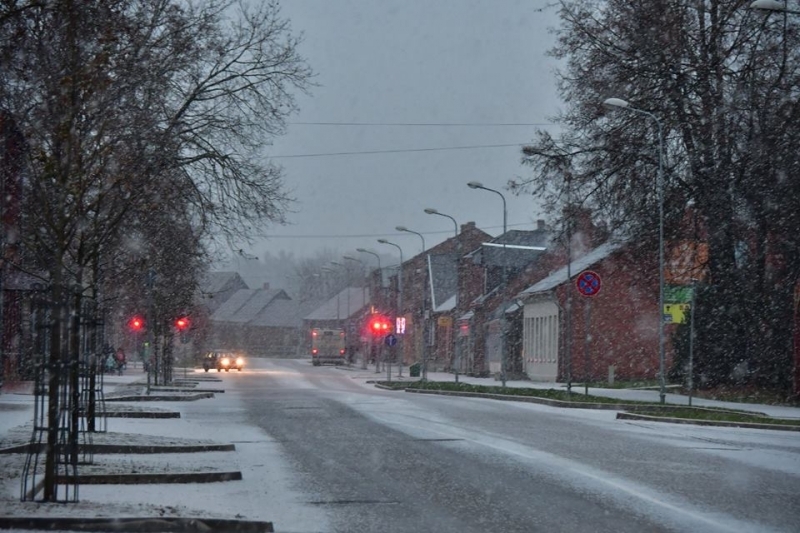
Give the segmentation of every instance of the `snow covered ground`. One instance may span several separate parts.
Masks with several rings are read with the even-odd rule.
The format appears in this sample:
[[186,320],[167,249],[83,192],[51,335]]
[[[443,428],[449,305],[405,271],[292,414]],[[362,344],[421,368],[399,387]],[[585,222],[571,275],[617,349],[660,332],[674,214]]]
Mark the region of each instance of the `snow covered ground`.
[[[280,531],[321,531],[326,529],[324,516],[318,507],[305,503],[305,499],[292,486],[292,470],[285,460],[280,446],[261,431],[237,416],[239,399],[233,390],[212,398],[188,402],[146,402],[155,408],[181,411],[182,417],[177,419],[108,418],[108,433],[98,435],[96,440],[106,444],[167,444],[234,443],[237,449],[231,452],[101,455],[96,453],[94,464],[80,468],[79,473],[116,473],[242,471],[242,481],[184,484],[113,485],[82,485],[79,489],[80,503],[65,505],[52,505],[33,502],[20,502],[20,474],[25,454],[0,455],[0,516],[105,517],[156,517],[160,516],[224,518],[264,521],[285,525]],[[0,441],[9,441],[9,435],[30,435],[33,412],[33,395],[2,393],[0,397]],[[210,406],[228,416],[215,418],[212,428],[198,416],[186,416],[187,411],[208,408],[196,402],[211,402]],[[140,380],[142,376],[137,372],[106,380],[107,389]],[[130,404],[134,409],[145,409],[140,402]]]

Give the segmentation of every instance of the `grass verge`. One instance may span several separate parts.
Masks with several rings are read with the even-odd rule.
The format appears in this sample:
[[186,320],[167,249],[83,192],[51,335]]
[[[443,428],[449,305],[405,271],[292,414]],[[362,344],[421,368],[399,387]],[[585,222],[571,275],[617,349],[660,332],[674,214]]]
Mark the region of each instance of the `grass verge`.
[[522,388],[477,385],[465,383],[426,381],[414,381],[394,382],[381,381],[377,384],[393,390],[416,389],[460,392],[532,397],[566,402],[592,404],[614,404],[622,406],[626,412],[664,418],[677,418],[700,421],[704,420],[739,423],[751,423],[796,426],[800,425],[800,420],[782,419],[772,418],[760,413],[724,408],[689,407],[671,404],[663,405],[657,403],[625,401],[619,399],[586,395],[576,393],[568,394],[565,390]]
[[783,419],[773,418],[760,414],[698,408],[665,406],[661,408],[656,412],[649,409],[643,409],[632,407],[625,411],[635,414],[642,414],[653,416],[694,420],[702,420],[727,422],[783,425],[800,427],[800,420]]

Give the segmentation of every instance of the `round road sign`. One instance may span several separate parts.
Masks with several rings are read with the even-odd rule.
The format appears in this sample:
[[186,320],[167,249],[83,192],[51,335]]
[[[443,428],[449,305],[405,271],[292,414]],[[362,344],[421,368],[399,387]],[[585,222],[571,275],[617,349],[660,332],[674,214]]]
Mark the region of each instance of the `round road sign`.
[[591,297],[596,295],[600,292],[601,286],[601,279],[599,275],[592,271],[586,270],[579,274],[576,279],[576,287],[579,293],[584,296]]

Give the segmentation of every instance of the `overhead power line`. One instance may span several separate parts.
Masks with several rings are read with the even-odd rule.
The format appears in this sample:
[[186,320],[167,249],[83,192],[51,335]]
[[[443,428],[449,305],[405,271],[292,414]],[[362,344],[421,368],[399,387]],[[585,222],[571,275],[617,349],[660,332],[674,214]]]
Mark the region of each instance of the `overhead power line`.
[[[371,238],[403,236],[409,235],[403,232],[397,232],[393,233],[387,232],[382,233],[368,234],[303,234],[281,235],[273,235],[269,234],[265,237],[269,239],[304,238],[324,238],[328,239],[335,238]],[[453,231],[451,228],[450,230],[421,232],[424,235],[431,235],[448,234],[452,235]],[[534,225],[533,221],[528,223],[508,224],[507,228]],[[485,230],[494,229],[502,229],[502,225],[496,226],[487,226],[480,228]]]
[[279,155],[269,156],[274,159],[283,158],[302,158],[351,155],[364,155],[383,154],[444,151],[453,150],[463,150],[476,149],[495,148],[522,147],[529,143],[512,143],[510,144],[476,145],[466,146],[431,148],[399,149],[338,152],[323,153],[303,154]]
[[544,122],[524,123],[460,122],[442,122],[438,123],[408,122],[288,122],[289,125],[320,126],[337,126],[350,127],[354,126],[377,127],[527,127],[532,126],[543,127],[556,125],[554,123]]

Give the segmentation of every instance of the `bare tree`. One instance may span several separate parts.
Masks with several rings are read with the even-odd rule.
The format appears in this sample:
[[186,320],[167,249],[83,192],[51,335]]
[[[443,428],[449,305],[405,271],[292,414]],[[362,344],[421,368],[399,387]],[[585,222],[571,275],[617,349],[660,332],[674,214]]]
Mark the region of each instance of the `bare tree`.
[[[173,228],[179,227],[194,244],[211,236],[248,237],[262,221],[281,222],[287,201],[280,168],[268,162],[262,148],[283,130],[285,118],[295,110],[293,91],[307,89],[311,72],[297,51],[298,40],[273,1],[251,11],[241,5],[237,15],[233,2],[179,2],[172,0],[114,0],[94,3],[65,0],[38,2],[7,2],[0,6],[0,103],[19,124],[28,146],[24,246],[38,268],[46,272],[62,320],[80,308],[84,290],[98,283],[91,277],[103,267],[110,277],[117,246],[127,242],[125,231],[137,230],[143,250],[162,251],[175,248]],[[44,499],[55,498],[55,456],[60,362],[70,361],[70,396],[77,402],[77,322],[73,318],[69,343],[62,344],[64,328],[53,327],[50,356],[50,410]],[[173,218],[153,215],[174,212]],[[175,272],[166,266],[162,276]],[[156,219],[164,225],[147,226]]]

